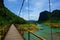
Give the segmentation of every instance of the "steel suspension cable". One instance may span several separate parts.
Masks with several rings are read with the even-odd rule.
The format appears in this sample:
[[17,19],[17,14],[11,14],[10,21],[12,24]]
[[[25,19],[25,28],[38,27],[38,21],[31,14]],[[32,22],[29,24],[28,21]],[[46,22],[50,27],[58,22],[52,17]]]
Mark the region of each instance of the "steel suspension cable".
[[[51,13],[50,15],[50,20],[51,32],[51,40],[53,40],[53,36],[52,32],[53,34],[52,28],[51,24],[52,26],[51,21],[52,21],[51,17]],[[49,0],[49,12],[51,12],[51,0]]]
[[24,4],[25,0],[23,0],[19,13],[20,16],[20,14]]
[[[28,1],[28,21],[30,19],[29,10],[29,0]],[[30,32],[28,32],[28,40],[30,40]],[[30,28],[30,23],[29,26]]]
[[29,0],[28,1],[28,19],[30,19],[29,8]]
[[51,0],[49,0],[49,10],[51,13]]

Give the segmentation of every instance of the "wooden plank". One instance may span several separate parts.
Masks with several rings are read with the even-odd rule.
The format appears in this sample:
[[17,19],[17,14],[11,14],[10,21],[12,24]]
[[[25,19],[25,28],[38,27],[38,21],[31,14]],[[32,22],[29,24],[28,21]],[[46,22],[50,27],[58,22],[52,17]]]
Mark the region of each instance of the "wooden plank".
[[5,40],[24,40],[24,39],[21,35],[13,24],[12,24],[7,34],[4,39]]

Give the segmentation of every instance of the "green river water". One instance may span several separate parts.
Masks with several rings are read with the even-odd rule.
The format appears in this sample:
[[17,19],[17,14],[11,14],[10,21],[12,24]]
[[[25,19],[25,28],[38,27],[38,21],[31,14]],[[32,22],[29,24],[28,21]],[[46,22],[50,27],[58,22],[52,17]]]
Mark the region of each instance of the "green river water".
[[[60,28],[52,28],[52,38],[51,35],[51,28],[52,27],[46,26],[43,24],[38,24],[37,26],[40,28],[42,28],[42,30],[39,30],[33,33],[37,34],[37,35],[42,37],[47,40],[60,40]],[[31,34],[30,35],[30,40],[40,40],[40,39]],[[24,36],[26,40],[28,40],[28,34],[26,33],[25,32]]]

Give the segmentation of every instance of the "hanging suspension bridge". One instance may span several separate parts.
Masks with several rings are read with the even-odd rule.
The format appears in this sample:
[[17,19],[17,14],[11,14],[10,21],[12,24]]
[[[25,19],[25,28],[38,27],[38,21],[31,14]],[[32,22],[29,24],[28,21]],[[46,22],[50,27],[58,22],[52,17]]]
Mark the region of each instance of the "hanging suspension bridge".
[[[4,40],[25,40],[25,39],[18,31],[14,24],[10,25],[9,31],[7,33],[4,38]],[[33,33],[33,32],[28,31],[28,38],[26,39],[30,40],[30,34],[32,34],[40,40],[47,40],[43,38],[44,37],[38,36],[38,35]],[[25,0],[23,0],[19,13],[20,16],[20,14],[24,4]],[[51,11],[50,2],[50,0],[49,1],[49,11]],[[29,9],[29,0],[28,1],[28,9]],[[52,35],[52,29],[51,31],[51,37]],[[29,10],[28,10],[28,14],[29,14]],[[29,17],[29,15],[27,16]]]

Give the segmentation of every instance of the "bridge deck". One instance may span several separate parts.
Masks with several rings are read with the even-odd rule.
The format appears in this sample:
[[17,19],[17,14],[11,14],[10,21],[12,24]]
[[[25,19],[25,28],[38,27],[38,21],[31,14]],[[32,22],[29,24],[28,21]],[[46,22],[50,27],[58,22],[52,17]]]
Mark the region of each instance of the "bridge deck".
[[25,40],[23,38],[14,25],[12,24],[7,34],[4,39],[5,40]]

